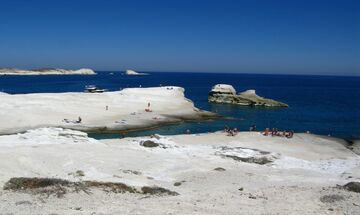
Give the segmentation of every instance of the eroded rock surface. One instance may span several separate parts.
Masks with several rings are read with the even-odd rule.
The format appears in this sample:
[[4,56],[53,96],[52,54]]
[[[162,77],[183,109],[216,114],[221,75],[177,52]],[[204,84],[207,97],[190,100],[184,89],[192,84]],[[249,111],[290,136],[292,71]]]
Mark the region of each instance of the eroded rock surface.
[[218,155],[224,158],[230,158],[235,160],[249,163],[253,163],[262,165],[273,162],[273,161],[279,157],[279,155],[277,154],[265,151],[254,149],[239,147],[230,147],[223,146],[214,154]]
[[253,106],[276,107],[288,107],[288,105],[284,103],[270,99],[265,98],[257,95],[255,90],[249,90],[236,94],[236,90],[231,85],[221,84],[216,84],[209,93],[208,101],[210,102],[219,103],[230,104],[234,104],[246,106]]
[[102,190],[107,193],[111,192],[114,193],[131,193],[162,196],[169,195],[174,196],[179,195],[178,193],[161,187],[155,186],[145,186],[138,188],[123,183],[115,182],[86,181],[74,182],[62,179],[54,178],[36,178],[18,177],[16,178],[12,178],[4,185],[3,190],[9,190],[15,192],[23,192],[33,194],[40,194],[49,196],[54,195],[60,198],[61,197],[68,193],[81,191],[91,195],[90,189],[98,188]]

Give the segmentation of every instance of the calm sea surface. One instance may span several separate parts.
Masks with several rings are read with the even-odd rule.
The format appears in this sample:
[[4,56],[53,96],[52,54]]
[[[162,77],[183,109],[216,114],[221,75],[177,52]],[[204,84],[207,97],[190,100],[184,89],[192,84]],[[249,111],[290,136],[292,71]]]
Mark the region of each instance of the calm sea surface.
[[[163,127],[156,129],[131,133],[129,136],[146,135],[155,133],[164,134],[179,134],[188,129],[193,133],[221,130],[226,125],[248,131],[250,125],[255,124],[259,130],[266,128],[292,129],[298,132],[309,131],[313,133],[351,139],[360,139],[360,77],[310,76],[286,75],[230,74],[200,73],[165,73],[155,72],[148,76],[125,76],[115,72],[99,72],[98,75],[45,76],[0,76],[0,90],[11,94],[24,93],[65,92],[80,92],[84,90],[84,86],[92,84],[112,91],[128,87],[149,87],[163,85],[172,85],[184,87],[186,96],[194,102],[196,106],[202,109],[213,111],[225,116],[233,117],[233,120],[223,120],[195,123],[185,123]],[[244,107],[232,105],[211,104],[207,102],[207,96],[212,86],[219,83],[232,84],[238,92],[249,89],[256,89],[258,95],[281,101],[289,104],[290,108],[264,108]],[[106,137],[119,137],[116,135],[94,135],[99,138]]]

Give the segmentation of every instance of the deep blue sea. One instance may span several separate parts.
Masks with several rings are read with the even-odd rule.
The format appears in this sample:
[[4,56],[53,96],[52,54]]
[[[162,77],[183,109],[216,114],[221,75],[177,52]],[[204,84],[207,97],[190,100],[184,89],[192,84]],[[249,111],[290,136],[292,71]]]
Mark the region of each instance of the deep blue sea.
[[[193,101],[197,107],[224,115],[233,118],[233,120],[219,120],[213,121],[185,123],[163,127],[156,129],[131,133],[129,136],[146,135],[155,133],[164,134],[176,134],[183,133],[188,129],[193,133],[198,133],[221,130],[227,125],[231,127],[236,127],[242,130],[248,130],[252,124],[256,124],[258,131],[267,127],[292,130],[299,132],[311,131],[311,133],[334,136],[349,139],[360,139],[360,77],[320,76],[290,75],[235,74],[205,73],[176,73],[154,72],[147,76],[126,76],[118,72],[98,72],[98,75],[77,75],[63,76],[59,75],[33,76],[0,76],[0,91],[13,94],[22,93],[67,92],[80,92],[84,90],[84,86],[92,84],[113,91],[128,87],[147,87],[171,85],[184,87],[186,96]],[[238,92],[250,89],[255,89],[258,95],[281,101],[289,104],[290,108],[272,108],[244,107],[232,105],[211,104],[207,102],[208,93],[213,85],[220,83],[232,84]],[[95,137],[102,137],[107,135],[98,135]]]

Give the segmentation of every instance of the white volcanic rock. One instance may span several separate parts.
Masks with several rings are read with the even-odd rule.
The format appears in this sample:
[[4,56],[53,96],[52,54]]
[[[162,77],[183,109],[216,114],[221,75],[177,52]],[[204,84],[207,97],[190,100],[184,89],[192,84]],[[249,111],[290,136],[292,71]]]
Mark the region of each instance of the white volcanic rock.
[[[295,134],[292,139],[278,137],[264,136],[258,132],[240,132],[235,136],[228,136],[223,132],[192,135],[159,136],[101,140],[94,143],[85,141],[77,143],[73,139],[83,139],[82,135],[65,135],[64,141],[60,131],[49,129],[49,133],[36,130],[23,134],[5,136],[7,140],[0,137],[0,187],[4,187],[11,178],[16,177],[64,179],[73,182],[95,181],[104,183],[115,182],[137,187],[148,186],[157,186],[179,193],[179,196],[157,196],[129,193],[122,193],[102,187],[73,191],[59,186],[61,198],[47,191],[52,187],[41,189],[26,189],[14,190],[0,189],[0,206],[2,214],[97,214],[195,214],[270,214],[358,214],[359,210],[360,195],[337,187],[360,179],[360,157],[347,149],[335,139],[308,134]],[[139,145],[143,140],[150,140],[162,144],[158,147],[148,148]],[[265,164],[254,162],[265,158],[273,161]],[[324,197],[334,198],[336,202],[323,202]],[[34,138],[32,143],[22,137]],[[9,148],[12,141],[18,145]],[[35,145],[39,142],[48,144]]]
[[232,85],[224,84],[218,84],[214,86],[213,87],[211,91],[212,92],[216,93],[229,94],[236,95],[236,91]]
[[148,73],[140,73],[133,70],[126,70],[125,74],[128,75],[148,75]]
[[85,68],[80,69],[76,70],[70,70],[54,68],[35,69],[33,70],[25,70],[13,68],[3,68],[1,69],[0,70],[0,75],[92,75],[96,74],[93,70]]
[[236,95],[236,91],[233,87],[233,86],[225,84],[216,84],[209,93],[208,101],[211,102],[217,103],[234,104],[246,106],[253,106],[276,107],[288,107],[288,105],[287,104],[270,99],[265,98],[257,95],[255,90],[251,89],[252,90],[247,90]]
[[251,90],[247,90],[243,92],[239,93],[242,95],[256,95],[256,91],[252,89]]
[[88,137],[87,133],[79,131],[67,129],[50,127],[48,128],[42,128],[31,130],[26,131],[25,133],[21,133],[9,135],[4,135],[0,136],[0,147],[31,146],[45,145],[62,144],[79,144],[81,143],[86,144],[97,143],[98,141],[94,139]]
[[[155,87],[153,88],[126,88],[121,91],[105,92],[100,94],[94,93],[82,93],[78,92],[64,93],[47,93],[25,94],[0,94],[0,134],[11,134],[41,127],[59,127],[85,131],[110,131],[114,131],[140,128],[173,122],[179,122],[185,119],[190,119],[194,120],[215,115],[209,112],[201,111],[195,107],[193,103],[184,96],[184,89],[179,87]],[[81,122],[78,122],[78,116],[82,118]]]

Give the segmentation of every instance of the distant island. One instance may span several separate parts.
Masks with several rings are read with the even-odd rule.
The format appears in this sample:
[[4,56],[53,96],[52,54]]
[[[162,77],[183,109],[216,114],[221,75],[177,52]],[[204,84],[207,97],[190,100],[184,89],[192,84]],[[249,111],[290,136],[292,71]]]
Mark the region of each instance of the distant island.
[[92,75],[97,74],[91,69],[84,68],[76,70],[71,70],[55,68],[43,68],[37,69],[27,70],[12,68],[0,68],[0,75]]
[[147,73],[140,73],[133,70],[126,70],[125,75],[150,75]]

